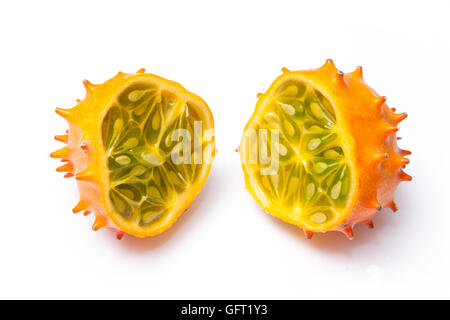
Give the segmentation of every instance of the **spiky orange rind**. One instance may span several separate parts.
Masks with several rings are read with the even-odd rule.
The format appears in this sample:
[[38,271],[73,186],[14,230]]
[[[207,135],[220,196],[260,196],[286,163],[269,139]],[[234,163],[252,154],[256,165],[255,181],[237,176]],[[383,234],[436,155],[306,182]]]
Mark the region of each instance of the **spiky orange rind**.
[[307,238],[311,238],[314,232],[342,231],[349,239],[353,238],[353,226],[361,221],[373,228],[372,217],[384,207],[395,209],[394,193],[399,183],[412,179],[401,169],[410,162],[405,156],[411,153],[398,148],[396,139],[397,125],[406,117],[406,113],[396,114],[386,103],[386,97],[380,96],[364,82],[361,66],[351,73],[343,73],[336,68],[332,60],[328,60],[320,69],[293,72],[283,67],[283,74],[276,79],[265,93],[260,95],[254,113],[245,128],[240,147],[242,165],[247,189],[264,210],[285,221],[303,228]]
[[[206,103],[198,96],[188,91],[179,84],[152,74],[147,74],[143,68],[133,75],[120,72],[114,77],[102,84],[95,85],[86,80],[82,81],[86,90],[86,97],[71,109],[56,108],[56,113],[68,121],[69,129],[66,135],[55,136],[56,140],[68,144],[63,148],[52,153],[50,157],[62,159],[65,163],[56,170],[66,173],[65,177],[75,176],[80,194],[80,201],[73,210],[74,213],[84,211],[85,216],[92,212],[97,216],[92,229],[97,230],[103,227],[117,228],[117,238],[121,239],[125,233],[140,237],[154,236],[164,231],[171,226],[181,213],[185,211],[202,188],[210,171],[215,149],[213,116]],[[189,152],[192,145],[192,155],[187,156]]]

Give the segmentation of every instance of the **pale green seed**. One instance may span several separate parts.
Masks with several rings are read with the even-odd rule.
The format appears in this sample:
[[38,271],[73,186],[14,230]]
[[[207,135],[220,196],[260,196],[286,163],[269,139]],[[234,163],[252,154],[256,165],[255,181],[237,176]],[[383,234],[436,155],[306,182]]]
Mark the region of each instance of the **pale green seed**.
[[334,150],[327,150],[324,154],[325,157],[330,158],[335,158],[339,156],[340,154]]
[[288,136],[293,136],[295,134],[295,130],[293,126],[289,121],[285,120],[284,119],[284,124],[285,130]]
[[133,90],[135,91],[131,91],[128,95],[128,99],[132,102],[135,102],[139,100],[145,95],[146,91],[147,90]]
[[331,190],[331,195],[332,199],[336,200],[339,196],[341,192],[342,183],[340,180],[339,182],[335,184]]
[[327,215],[321,212],[317,212],[310,216],[311,221],[315,222],[316,223],[323,223],[327,221]]
[[149,154],[144,154],[142,157],[143,159],[152,165],[156,166],[160,165],[164,163],[164,159],[158,155],[154,153],[147,153]]
[[311,150],[311,151],[316,149],[321,143],[321,139],[319,138],[314,138],[313,140],[312,138],[308,144],[308,149]]
[[136,166],[135,169],[134,167],[130,173],[131,176],[139,176],[145,173],[146,170],[145,167],[141,166]]
[[128,165],[131,161],[131,160],[128,156],[124,155],[122,155],[118,157],[115,160],[118,164],[123,165]]
[[139,142],[138,138],[134,137],[133,137],[129,139],[123,144],[123,148],[128,149],[129,149],[133,148],[137,146]]
[[287,150],[286,146],[282,145],[284,144],[279,144],[279,153],[283,156],[285,156],[287,154]]
[[313,184],[312,182],[307,185],[306,193],[308,201],[309,200],[314,196],[315,192],[315,187],[314,182]]
[[308,130],[312,132],[322,132],[324,131],[323,128],[320,127],[316,125],[312,125]]
[[319,162],[314,165],[314,171],[319,174],[324,172],[328,167],[329,166],[325,163],[323,162]]
[[285,113],[291,116],[295,114],[295,109],[292,105],[286,104],[279,102],[279,103],[281,107]]

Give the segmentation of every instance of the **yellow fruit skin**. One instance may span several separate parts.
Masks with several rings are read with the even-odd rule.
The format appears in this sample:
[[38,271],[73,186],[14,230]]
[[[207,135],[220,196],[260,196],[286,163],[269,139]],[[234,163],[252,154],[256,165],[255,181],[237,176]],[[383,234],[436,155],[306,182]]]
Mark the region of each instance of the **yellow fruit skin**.
[[[366,84],[362,76],[362,68],[358,67],[354,72],[345,74],[337,70],[332,60],[328,60],[321,68],[302,71],[291,71],[283,67],[283,74],[276,79],[266,93],[257,95],[259,99],[254,113],[245,129],[249,128],[253,118],[258,114],[258,110],[265,99],[271,99],[271,93],[280,83],[289,79],[300,79],[318,88],[331,102],[335,108],[342,133],[345,141],[353,176],[353,193],[350,198],[350,202],[341,221],[325,232],[332,230],[343,232],[348,238],[353,239],[353,226],[361,221],[373,229],[373,216],[382,208],[386,207],[397,210],[394,200],[394,193],[400,182],[412,180],[410,176],[404,173],[402,169],[409,161],[405,156],[412,153],[401,149],[397,146],[397,139],[398,123],[406,118],[406,114],[396,114],[386,103],[385,97],[380,96]],[[272,212],[265,208],[270,213],[290,223],[296,224],[303,228],[307,238],[311,238],[316,230],[310,230],[290,219],[283,213]],[[251,187],[244,163],[243,167],[247,187],[254,198],[258,199]],[[241,159],[245,156],[241,148]]]
[[[68,121],[69,127],[68,134],[54,137],[57,141],[67,142],[67,146],[51,154],[52,158],[60,158],[67,163],[65,167],[56,169],[59,171],[67,171],[66,178],[74,175],[77,181],[80,197],[80,201],[73,210],[74,213],[85,210],[85,215],[92,212],[96,217],[92,229],[97,230],[103,227],[109,227],[117,230],[117,235],[119,239],[126,233],[139,237],[153,236],[161,233],[169,228],[176,220],[190,205],[203,186],[210,171],[212,161],[214,157],[214,150],[211,154],[210,163],[204,165],[201,176],[191,185],[181,201],[166,215],[144,230],[131,226],[127,222],[111,212],[107,192],[109,181],[107,163],[107,156],[102,143],[101,125],[108,108],[126,86],[138,82],[148,82],[156,85],[160,88],[175,93],[177,97],[196,106],[201,110],[203,130],[214,129],[214,121],[210,110],[205,102],[198,96],[188,91],[179,84],[152,74],[146,74],[144,69],[140,69],[137,73],[127,74],[120,72],[115,76],[102,84],[95,85],[86,80],[83,81],[86,91],[86,97],[82,100],[73,109],[56,109],[56,113],[60,115]],[[214,146],[214,135],[209,142]]]

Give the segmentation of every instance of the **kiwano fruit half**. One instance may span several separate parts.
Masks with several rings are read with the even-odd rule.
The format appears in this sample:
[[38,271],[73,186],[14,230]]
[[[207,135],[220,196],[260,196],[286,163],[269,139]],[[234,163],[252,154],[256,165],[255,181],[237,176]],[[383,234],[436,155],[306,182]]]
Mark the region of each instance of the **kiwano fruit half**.
[[56,140],[66,143],[67,146],[51,154],[52,158],[61,158],[64,163],[57,171],[66,172],[65,178],[75,176],[80,194],[80,200],[73,210],[74,214],[83,210],[85,215],[92,212],[96,217],[93,227],[94,231],[104,227],[116,228],[119,239],[126,233],[139,237],[153,236],[166,230],[188,207],[202,188],[210,171],[215,149],[213,116],[206,103],[198,96],[189,92],[179,84],[151,74],[146,74],[144,68],[133,74],[119,73],[114,77],[102,84],[94,85],[85,79],[86,97],[73,108],[68,110],[57,108],[56,112],[68,121],[69,129],[66,135],[55,136]]
[[396,134],[399,122],[406,118],[406,113],[397,114],[386,103],[386,98],[377,94],[364,82],[361,66],[351,73],[345,74],[337,69],[332,60],[328,60],[320,69],[292,72],[283,68],[283,74],[276,79],[264,94],[260,94],[254,113],[245,128],[240,147],[241,159],[247,189],[265,211],[287,222],[303,228],[306,237],[311,238],[315,232],[342,231],[349,239],[353,238],[353,225],[362,222],[373,228],[373,216],[384,207],[397,211],[394,201],[394,193],[400,182],[412,180],[402,169],[410,161],[404,156],[409,155],[409,151],[398,149]]

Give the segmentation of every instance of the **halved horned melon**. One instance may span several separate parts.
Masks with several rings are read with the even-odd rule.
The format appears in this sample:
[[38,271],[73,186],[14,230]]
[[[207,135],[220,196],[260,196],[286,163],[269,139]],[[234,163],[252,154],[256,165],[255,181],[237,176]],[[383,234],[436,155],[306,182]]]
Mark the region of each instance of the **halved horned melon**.
[[295,71],[283,70],[283,74],[275,80],[265,94],[259,94],[255,111],[245,128],[240,147],[242,165],[247,189],[264,210],[285,221],[303,228],[307,238],[311,238],[315,232],[340,231],[353,238],[353,225],[361,221],[373,228],[372,216],[386,206],[395,211],[394,193],[399,183],[412,178],[401,170],[409,161],[403,156],[410,155],[409,151],[399,149],[397,145],[397,124],[405,118],[406,114],[397,114],[387,106],[385,97],[379,96],[363,80],[361,66],[348,75],[338,71],[330,59],[317,70]]
[[81,200],[72,211],[76,213],[84,210],[85,214],[94,213],[96,217],[93,229],[97,230],[104,226],[117,229],[117,236],[119,240],[125,232],[138,237],[153,236],[166,230],[191,203],[202,188],[210,171],[215,149],[213,117],[206,103],[198,96],[189,92],[179,84],[145,72],[143,68],[134,74],[125,74],[120,72],[113,78],[100,85],[94,85],[85,80],[86,97],[70,110],[56,108],[56,112],[68,121],[69,129],[66,135],[56,136],[55,139],[67,143],[67,146],[51,154],[51,157],[60,158],[66,163],[56,170],[66,172],[66,177],[76,176]]

